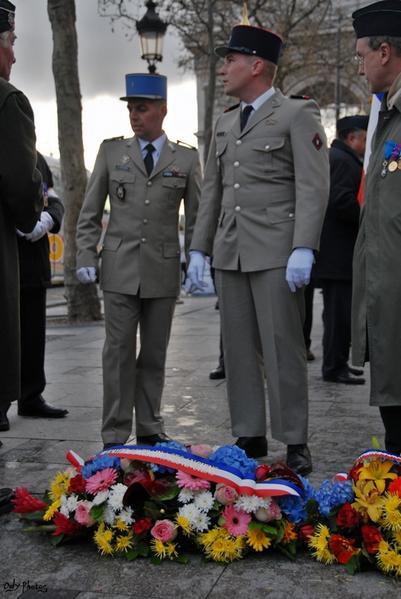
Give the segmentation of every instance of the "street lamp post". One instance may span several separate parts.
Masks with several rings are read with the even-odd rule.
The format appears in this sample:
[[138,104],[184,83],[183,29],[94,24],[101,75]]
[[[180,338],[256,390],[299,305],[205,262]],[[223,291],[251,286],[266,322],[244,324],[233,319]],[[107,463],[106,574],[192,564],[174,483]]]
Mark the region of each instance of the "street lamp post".
[[148,0],[145,5],[147,10],[144,16],[136,22],[136,26],[140,39],[142,53],[141,58],[147,61],[149,73],[156,73],[156,61],[162,62],[162,56],[164,36],[167,28],[167,23],[163,22],[155,11],[157,4],[151,0]]

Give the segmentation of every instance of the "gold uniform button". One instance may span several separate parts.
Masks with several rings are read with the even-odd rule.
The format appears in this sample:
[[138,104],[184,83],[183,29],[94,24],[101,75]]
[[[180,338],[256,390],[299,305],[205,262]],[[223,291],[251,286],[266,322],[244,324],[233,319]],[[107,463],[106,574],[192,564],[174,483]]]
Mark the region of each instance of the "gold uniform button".
[[144,237],[142,238],[141,239],[141,243],[146,243],[147,239]]
[[294,217],[294,213],[292,212],[290,212],[289,215],[290,218]]
[[150,182],[149,180],[147,183],[147,186],[151,186],[152,184],[151,180]]
[[270,145],[265,145],[265,149],[268,150],[270,147]]
[[143,220],[143,224],[146,224],[144,225],[148,224],[148,219],[144,218]]
[[237,140],[236,143],[236,145],[241,145],[242,143],[242,141],[241,140]]
[[235,206],[235,210],[236,212],[240,212],[241,211],[241,207],[239,206]]
[[234,185],[234,189],[239,189],[240,188],[240,184],[239,183],[235,183]]
[[239,161],[235,161],[234,163],[234,167],[239,167],[240,164]]
[[151,204],[150,203],[150,200],[148,199],[146,199],[144,203],[147,205]]

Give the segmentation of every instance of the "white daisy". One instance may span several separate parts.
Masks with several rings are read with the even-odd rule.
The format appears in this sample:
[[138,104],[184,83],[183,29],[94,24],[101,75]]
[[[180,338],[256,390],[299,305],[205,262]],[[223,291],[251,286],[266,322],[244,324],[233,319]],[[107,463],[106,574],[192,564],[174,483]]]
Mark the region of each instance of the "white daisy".
[[73,494],[67,498],[65,495],[62,495],[61,500],[60,512],[67,517],[68,517],[71,512],[74,512],[77,507],[78,502],[78,498],[77,495]]
[[180,507],[178,511],[179,515],[183,516],[188,519],[191,525],[194,520],[202,513],[193,503],[189,503],[185,505]]
[[102,491],[96,494],[92,502],[93,505],[99,505],[103,503],[107,500],[109,494],[109,490],[104,490],[106,491]]
[[271,499],[269,498],[262,498],[255,495],[251,496],[241,495],[234,504],[236,509],[241,510],[248,513],[253,513],[260,508],[266,508],[270,505]]
[[191,525],[196,531],[201,532],[208,530],[210,523],[210,519],[205,512],[199,511],[195,518],[191,521]]
[[123,508],[123,498],[127,489],[126,485],[119,483],[112,486],[109,491],[108,501],[108,505],[115,511],[117,511]]
[[178,501],[181,503],[187,503],[193,500],[194,498],[194,494],[191,490],[183,488],[180,492],[178,496]]
[[116,517],[116,515],[114,511],[110,506],[106,506],[106,507],[103,513],[102,518],[105,523],[109,525],[113,525],[115,521]]
[[130,525],[134,523],[133,513],[132,509],[129,507],[124,507],[118,515],[118,518],[122,520],[125,524]]
[[208,512],[213,506],[214,500],[212,493],[209,491],[204,491],[199,493],[195,496],[194,503],[195,506],[204,512]]

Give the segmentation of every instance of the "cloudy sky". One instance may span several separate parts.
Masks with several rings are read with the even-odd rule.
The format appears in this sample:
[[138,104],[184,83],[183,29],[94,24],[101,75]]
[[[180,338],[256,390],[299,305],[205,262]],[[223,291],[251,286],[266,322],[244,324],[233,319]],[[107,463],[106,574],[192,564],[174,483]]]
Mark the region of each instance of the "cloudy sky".
[[[124,92],[124,77],[126,73],[146,71],[146,63],[140,59],[140,44],[136,34],[130,39],[125,28],[116,23],[113,33],[109,19],[100,17],[97,10],[99,0],[75,0],[77,13],[77,27],[79,51],[79,69],[83,111],[85,158],[87,167],[92,168],[99,144],[104,138],[122,135],[131,136],[125,103],[117,100]],[[11,77],[11,82],[28,96],[34,109],[39,151],[58,157],[57,124],[54,83],[51,69],[52,41],[51,29],[47,14],[47,0],[12,0],[16,6],[16,28],[17,40],[15,46],[16,60]],[[197,130],[196,111],[196,90],[193,76],[178,69],[176,65],[181,47],[170,31],[166,36],[163,61],[157,70],[169,77],[169,112],[165,122],[165,130],[171,139],[180,139],[195,145],[197,140],[193,134]],[[145,12],[143,0],[137,0],[138,13],[141,17]]]

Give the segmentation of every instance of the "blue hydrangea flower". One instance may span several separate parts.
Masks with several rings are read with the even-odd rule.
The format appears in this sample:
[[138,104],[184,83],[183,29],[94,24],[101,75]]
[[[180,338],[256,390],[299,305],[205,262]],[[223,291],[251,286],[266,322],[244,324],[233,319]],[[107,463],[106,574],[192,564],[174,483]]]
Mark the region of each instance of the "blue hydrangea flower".
[[225,466],[233,468],[239,471],[244,478],[255,480],[255,471],[258,463],[255,460],[248,458],[244,450],[235,445],[226,445],[228,446],[223,446],[214,451],[209,457],[209,461],[218,466]]
[[290,496],[284,496],[276,499],[282,511],[291,523],[299,524],[303,522],[307,519],[307,514],[306,505],[307,501],[300,497]]
[[[153,447],[162,449],[162,450],[166,448],[178,451],[179,452],[187,452],[186,447],[180,443],[176,441],[168,441],[164,442],[158,443]],[[174,473],[175,470],[167,467],[155,464],[151,464],[150,467],[153,472],[166,473]]]
[[352,502],[354,495],[352,488],[352,482],[349,480],[342,481],[330,480],[325,480],[316,492],[315,498],[319,505],[319,510],[322,515],[328,516],[333,509],[338,505],[340,505],[346,502]]
[[82,470],[82,474],[83,478],[87,479],[91,476],[97,472],[106,468],[113,468],[117,470],[120,468],[120,459],[117,457],[106,455],[100,455],[85,464]]

